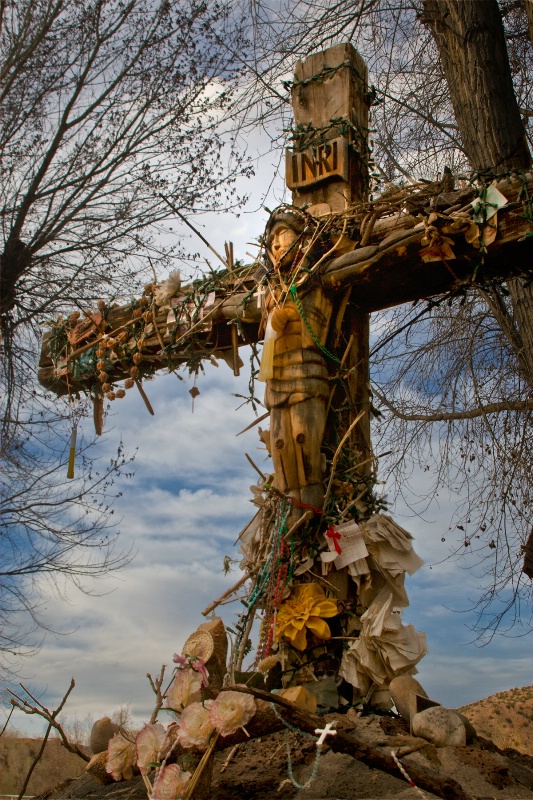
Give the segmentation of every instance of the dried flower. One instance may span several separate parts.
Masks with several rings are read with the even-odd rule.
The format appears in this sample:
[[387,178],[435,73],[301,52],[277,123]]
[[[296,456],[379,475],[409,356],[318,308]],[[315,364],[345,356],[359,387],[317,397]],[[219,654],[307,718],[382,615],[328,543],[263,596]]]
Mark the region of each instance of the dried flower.
[[181,714],[181,723],[178,735],[179,742],[184,747],[189,747],[196,746],[203,749],[207,748],[211,736],[214,730],[214,726],[210,718],[210,711],[214,703],[210,699],[204,703],[194,702],[187,706]]
[[226,736],[234,733],[240,728],[246,725],[249,720],[253,717],[256,711],[256,706],[253,696],[234,691],[225,691],[220,693],[213,703],[210,714],[210,719],[212,724],[221,735]]
[[328,639],[332,636],[328,625],[323,618],[335,617],[339,612],[336,603],[327,599],[321,586],[315,583],[307,583],[295,586],[287,600],[281,606],[277,615],[277,627],[276,632],[277,642],[283,637],[287,638],[296,649],[304,651],[306,647],[306,628],[321,639]]
[[178,670],[166,694],[166,706],[179,712],[193,701],[201,700],[202,675],[191,668]]
[[157,761],[162,746],[165,739],[166,733],[164,726],[159,723],[154,724],[146,724],[142,730],[137,735],[135,741],[137,760],[137,764],[142,774],[146,775],[150,771],[152,763]]
[[127,380],[126,378],[124,385],[126,389],[130,389],[133,388],[134,384],[134,380],[132,378],[128,378]]
[[209,684],[209,673],[203,661],[200,657],[187,655],[183,656],[179,654],[174,654],[173,659],[174,663],[178,664],[178,669],[182,669],[185,667],[191,667],[202,676],[202,684],[206,689]]
[[166,766],[161,769],[154,784],[152,793],[151,800],[173,800],[182,795],[191,776],[190,772],[183,772],[177,764],[172,764]]
[[114,391],[111,391],[107,392],[106,396],[109,401],[114,401],[116,398],[116,394]]
[[135,364],[139,364],[143,359],[143,357],[141,353],[138,352],[133,355],[132,359],[134,363]]
[[134,366],[135,367],[130,368],[130,376],[133,378],[137,378],[139,374],[139,370],[138,367]]
[[155,301],[158,306],[168,305],[171,297],[175,296],[179,293],[181,285],[181,278],[180,271],[176,270],[169,275],[168,279],[164,281],[161,285],[154,287],[154,291]]
[[260,661],[257,665],[257,671],[264,673],[268,673],[280,660],[279,655],[270,655]]
[[124,389],[118,389],[115,393],[117,398],[119,398],[120,399],[125,397],[126,393]]
[[133,767],[136,763],[137,757],[135,742],[127,739],[120,733],[116,733],[109,742],[108,747],[108,752],[106,764],[106,772],[112,776],[115,781],[119,781],[122,777],[126,780],[133,778]]

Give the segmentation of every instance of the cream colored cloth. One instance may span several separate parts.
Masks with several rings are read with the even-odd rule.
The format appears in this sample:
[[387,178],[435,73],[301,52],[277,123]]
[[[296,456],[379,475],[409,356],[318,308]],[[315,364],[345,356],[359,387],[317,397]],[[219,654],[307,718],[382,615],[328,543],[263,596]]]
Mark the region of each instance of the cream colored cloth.
[[361,618],[362,627],[360,635],[343,657],[339,674],[362,692],[365,693],[371,680],[379,686],[387,685],[396,675],[414,671],[415,666],[427,652],[427,648],[425,634],[417,632],[412,625],[404,625],[401,619],[401,608],[395,605],[393,593],[386,586],[379,593],[371,605]]

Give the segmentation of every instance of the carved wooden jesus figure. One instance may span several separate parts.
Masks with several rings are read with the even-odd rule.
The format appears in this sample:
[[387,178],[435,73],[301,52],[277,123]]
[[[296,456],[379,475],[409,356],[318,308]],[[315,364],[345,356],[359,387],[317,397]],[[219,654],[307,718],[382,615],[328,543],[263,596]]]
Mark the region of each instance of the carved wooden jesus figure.
[[266,247],[271,268],[270,289],[266,299],[267,331],[259,379],[266,380],[265,404],[270,413],[270,450],[273,461],[277,488],[295,501],[292,517],[298,516],[298,504],[321,510],[324,497],[321,448],[326,422],[326,409],[329,393],[328,372],[321,349],[326,343],[333,306],[332,300],[326,296],[318,281],[310,279],[298,294],[299,310],[289,288],[296,271],[307,266],[311,258],[317,258],[316,247],[309,249],[305,232],[306,222],[305,215],[296,211],[281,211],[272,215],[265,233]]

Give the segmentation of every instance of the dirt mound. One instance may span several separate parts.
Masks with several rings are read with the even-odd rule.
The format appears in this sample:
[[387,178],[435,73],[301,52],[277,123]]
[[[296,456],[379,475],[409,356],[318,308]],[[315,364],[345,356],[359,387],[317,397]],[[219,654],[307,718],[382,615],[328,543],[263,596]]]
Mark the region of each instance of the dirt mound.
[[519,688],[514,688],[488,697],[459,709],[472,723],[476,729],[479,736],[492,740],[500,749],[505,750],[509,748],[525,754],[533,754],[533,685]]
[[[400,798],[404,800],[420,800],[420,793],[398,772],[394,775],[368,767],[347,755],[325,747],[319,761],[314,780],[307,788],[297,788],[290,779],[287,743],[290,750],[290,770],[297,783],[303,786],[315,771],[316,747],[314,740],[301,734],[282,732],[241,744],[235,751],[229,748],[216,754],[210,800],[269,800],[273,798],[301,798],[307,800],[334,798],[338,800]],[[402,763],[406,771],[421,769],[441,778],[443,786],[451,777],[458,782],[457,789],[445,796],[459,800],[512,800],[516,798],[533,798],[533,759],[515,751],[501,752],[493,743],[479,738],[467,747],[437,748],[427,743],[418,751],[402,757]],[[382,747],[384,755],[390,755],[391,747],[402,750],[409,741],[420,747],[421,740],[409,737],[407,727],[402,720],[387,717],[369,716],[349,721],[339,718],[339,727],[356,726],[358,737],[365,737],[373,747]],[[145,800],[146,791],[140,777],[120,784],[100,785],[90,776],[84,776],[45,796],[49,800],[104,800],[120,791],[121,800]],[[427,791],[423,794],[429,799],[438,796]]]

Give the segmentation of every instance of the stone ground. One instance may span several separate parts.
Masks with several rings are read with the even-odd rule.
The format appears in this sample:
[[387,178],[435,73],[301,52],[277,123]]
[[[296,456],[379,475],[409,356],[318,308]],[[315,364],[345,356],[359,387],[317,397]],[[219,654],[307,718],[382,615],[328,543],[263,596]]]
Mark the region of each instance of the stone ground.
[[[315,780],[307,789],[297,789],[288,778],[286,740],[284,732],[241,744],[226,766],[230,750],[222,751],[216,755],[210,800],[261,800],[299,798],[303,800],[388,800],[421,800],[421,796],[432,800],[435,795],[410,787],[407,781],[370,768],[348,756],[324,748]],[[422,751],[405,757],[401,760],[408,772],[410,763],[456,779],[468,795],[476,800],[509,800],[533,798],[533,758],[513,750],[500,751],[490,740],[478,739],[466,747],[436,748],[430,745]],[[143,800],[147,794],[140,778],[103,786],[87,775],[64,783],[54,791],[41,796],[40,800]],[[291,732],[289,738],[295,778],[303,785],[313,770],[316,750],[313,740]],[[369,741],[379,732],[399,737],[408,733],[402,720],[370,716],[359,720],[357,727],[367,731]]]

